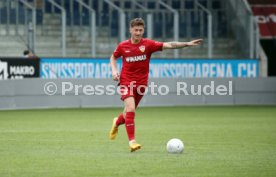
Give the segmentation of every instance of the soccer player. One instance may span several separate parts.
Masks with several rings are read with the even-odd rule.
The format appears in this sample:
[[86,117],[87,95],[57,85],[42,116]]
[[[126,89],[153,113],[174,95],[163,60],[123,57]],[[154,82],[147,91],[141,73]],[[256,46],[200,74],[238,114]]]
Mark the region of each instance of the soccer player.
[[[190,46],[195,46],[201,43],[203,39],[199,39],[188,42],[159,42],[145,38],[143,38],[145,24],[142,18],[136,18],[130,21],[130,29],[131,38],[127,40],[120,43],[117,47],[113,53],[110,58],[110,62],[112,70],[112,76],[114,81],[119,81],[121,96],[121,100],[123,100],[125,105],[124,110],[119,116],[113,119],[112,127],[109,134],[110,139],[114,140],[118,132],[119,125],[125,124],[125,126],[129,141],[129,147],[131,152],[135,151],[141,148],[141,145],[136,142],[135,137],[135,111],[142,97],[148,82],[149,64],[152,53],[168,49],[178,49]],[[118,72],[116,65],[116,58],[122,57],[123,66],[120,75]]]

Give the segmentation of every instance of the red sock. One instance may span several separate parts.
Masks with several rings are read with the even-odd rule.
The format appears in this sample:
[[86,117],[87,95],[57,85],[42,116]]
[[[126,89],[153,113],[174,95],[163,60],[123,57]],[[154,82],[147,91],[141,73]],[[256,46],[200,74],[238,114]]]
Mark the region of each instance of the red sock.
[[125,123],[125,120],[123,116],[123,113],[121,113],[118,117],[117,122],[116,120],[116,125],[119,126]]
[[135,112],[126,112],[125,125],[128,136],[129,141],[134,140],[135,138],[135,125],[134,120],[135,116]]

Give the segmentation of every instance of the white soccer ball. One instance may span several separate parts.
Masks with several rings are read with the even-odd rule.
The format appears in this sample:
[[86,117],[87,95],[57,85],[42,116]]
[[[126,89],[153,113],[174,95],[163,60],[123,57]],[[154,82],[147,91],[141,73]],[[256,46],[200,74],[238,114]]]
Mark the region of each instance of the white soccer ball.
[[180,139],[174,138],[170,140],[169,140],[166,147],[168,153],[173,153],[177,154],[182,153],[184,149],[184,145],[182,141]]

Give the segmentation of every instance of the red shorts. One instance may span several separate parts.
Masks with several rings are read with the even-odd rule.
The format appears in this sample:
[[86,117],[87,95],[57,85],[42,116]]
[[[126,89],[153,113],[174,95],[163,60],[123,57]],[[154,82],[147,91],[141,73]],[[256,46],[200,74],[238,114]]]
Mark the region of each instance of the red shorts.
[[135,107],[139,106],[138,105],[145,93],[145,91],[147,87],[148,86],[143,85],[137,86],[132,88],[128,86],[122,85],[120,85],[121,100],[125,101],[124,100],[129,97],[134,97],[135,103]]

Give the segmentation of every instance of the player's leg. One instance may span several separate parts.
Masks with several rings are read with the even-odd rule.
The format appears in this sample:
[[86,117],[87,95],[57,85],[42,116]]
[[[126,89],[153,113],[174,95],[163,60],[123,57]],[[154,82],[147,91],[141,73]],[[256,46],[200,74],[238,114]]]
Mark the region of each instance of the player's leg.
[[109,133],[109,137],[112,141],[113,140],[115,139],[117,134],[118,134],[118,125],[117,127],[116,123],[118,119],[116,116],[113,120],[111,129]]
[[125,109],[122,113],[120,113],[116,120],[116,126],[118,127],[123,124],[125,123],[125,117],[124,119],[125,115],[124,111],[125,113]]
[[126,129],[128,136],[129,141],[135,140],[135,127],[134,123],[135,113],[135,101],[134,97],[129,97],[124,100],[124,101],[126,113],[125,116],[125,123]]
[[[119,116],[114,118],[113,120],[111,129],[109,133],[109,138],[112,140],[114,140],[116,137],[118,133],[118,130],[119,126],[125,123],[125,114],[126,110],[125,108],[123,112],[119,114]],[[123,100],[129,96],[131,96],[129,91],[125,92],[125,87],[120,87],[121,99],[122,100]]]
[[140,87],[139,85],[135,93],[135,108],[137,108],[139,104],[145,93],[147,87],[142,85]]
[[124,100],[126,113],[125,120],[125,125],[129,141],[129,145],[131,152],[135,151],[141,148],[141,145],[136,142],[135,137],[135,98],[133,97],[129,97]]
[[125,117],[124,119],[125,115],[125,109],[123,112],[119,114],[119,116],[114,118],[113,120],[111,129],[109,135],[110,139],[113,140],[115,139],[117,134],[118,134],[118,130],[119,126],[125,123]]

